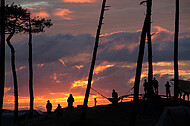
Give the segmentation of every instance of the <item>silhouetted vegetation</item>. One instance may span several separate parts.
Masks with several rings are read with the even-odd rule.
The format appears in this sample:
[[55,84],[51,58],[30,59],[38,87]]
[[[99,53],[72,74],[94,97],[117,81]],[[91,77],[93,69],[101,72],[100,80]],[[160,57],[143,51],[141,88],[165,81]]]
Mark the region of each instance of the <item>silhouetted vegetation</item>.
[[47,19],[47,20],[44,18],[34,17],[32,18],[30,13],[28,14],[29,16],[26,23],[25,22],[24,32],[29,34],[29,44],[28,42],[29,48],[29,84],[30,100],[30,114],[33,115],[33,104],[34,100],[33,87],[33,73],[32,52],[32,34],[37,34],[41,32],[45,32],[45,27],[49,28],[50,27],[54,24],[51,23],[51,19]]
[[1,126],[2,119],[2,115],[3,109],[2,111],[3,105],[3,99],[4,93],[5,77],[5,1],[3,0],[1,0],[0,5],[0,32],[1,30],[0,35],[1,39],[0,40],[0,126]]
[[18,116],[18,91],[17,76],[15,62],[15,50],[12,44],[11,45],[11,40],[14,34],[20,33],[23,32],[24,24],[25,23],[28,16],[26,9],[23,9],[22,7],[12,4],[11,6],[7,5],[5,9],[6,19],[6,32],[8,35],[7,40],[6,38],[7,43],[10,48],[11,52],[11,62],[12,70],[14,85],[15,104],[15,121],[17,120]]
[[5,25],[5,30],[7,35],[8,33],[8,36],[6,40],[9,47],[11,51],[11,61],[12,71],[14,83],[14,87],[15,103],[15,120],[17,120],[18,116],[18,90],[17,77],[15,61],[15,51],[14,47],[11,43],[11,40],[14,35],[14,34],[23,33],[28,33],[29,35],[29,81],[30,99],[30,111],[32,116],[33,108],[33,99],[34,101],[33,92],[33,79],[32,60],[32,34],[43,32],[45,31],[44,28],[52,26],[51,20],[46,20],[45,18],[41,18],[37,17],[32,18],[30,12],[20,6],[16,5],[15,6],[14,3],[11,5],[6,5],[5,10],[5,18],[6,16]]

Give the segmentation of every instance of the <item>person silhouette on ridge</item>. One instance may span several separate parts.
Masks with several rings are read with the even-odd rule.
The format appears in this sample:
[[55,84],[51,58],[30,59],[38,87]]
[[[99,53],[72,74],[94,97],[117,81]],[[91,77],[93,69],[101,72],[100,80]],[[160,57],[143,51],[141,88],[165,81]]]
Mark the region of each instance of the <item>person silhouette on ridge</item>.
[[74,99],[72,95],[71,93],[67,100],[68,104],[68,108],[71,109],[73,108],[73,105]]
[[115,106],[118,102],[118,94],[113,88],[112,93],[113,102],[112,102]]
[[49,114],[50,114],[52,109],[52,105],[48,99],[46,106],[47,112]]
[[59,118],[62,116],[62,108],[59,103],[58,105],[54,112],[56,113],[58,119]]
[[170,85],[168,81],[167,82],[165,85],[166,89],[166,93],[167,99],[168,97],[171,98],[170,89],[171,86]]
[[94,98],[95,105],[96,107],[97,102],[96,98]]
[[155,94],[158,95],[158,85],[159,87],[158,82],[154,76],[154,78],[152,82]]
[[146,79],[145,78],[143,86],[144,88],[144,93],[147,94],[147,92],[148,86],[147,88],[148,84],[148,83]]

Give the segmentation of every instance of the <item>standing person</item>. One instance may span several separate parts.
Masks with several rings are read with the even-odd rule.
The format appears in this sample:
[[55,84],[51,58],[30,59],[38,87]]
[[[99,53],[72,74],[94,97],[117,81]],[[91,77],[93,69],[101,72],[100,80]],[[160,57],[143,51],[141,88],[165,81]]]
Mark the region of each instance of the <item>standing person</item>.
[[59,118],[62,116],[62,108],[59,103],[58,105],[54,112],[56,113],[58,119]]
[[52,109],[52,105],[48,99],[46,106],[48,115],[49,114],[50,114]]
[[118,94],[113,88],[112,93],[113,103],[115,106],[118,102]]
[[97,102],[96,98],[94,98],[95,105],[96,107]]
[[158,85],[159,87],[158,82],[154,76],[154,78],[152,82],[154,89],[155,94],[158,95]]
[[170,85],[168,81],[167,82],[165,85],[166,89],[166,93],[167,99],[168,97],[171,98],[170,89],[171,86]]
[[147,89],[148,83],[146,79],[145,78],[143,86],[144,88],[144,93],[147,94]]
[[71,93],[67,100],[68,104],[68,108],[71,109],[73,108],[73,105],[74,99],[72,95]]

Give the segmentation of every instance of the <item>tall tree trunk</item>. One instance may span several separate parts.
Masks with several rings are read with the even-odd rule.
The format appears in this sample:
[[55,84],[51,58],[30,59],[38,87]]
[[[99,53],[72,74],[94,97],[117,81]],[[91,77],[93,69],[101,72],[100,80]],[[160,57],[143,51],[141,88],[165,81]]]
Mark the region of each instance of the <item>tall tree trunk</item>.
[[5,1],[3,0],[0,1],[1,2],[0,5],[1,7],[0,12],[1,10],[0,25],[1,30],[0,37],[0,126],[1,126],[2,117],[3,103],[4,92],[5,76]]
[[17,76],[15,64],[15,50],[13,46],[10,41],[13,36],[15,32],[15,26],[12,27],[14,27],[13,30],[7,38],[7,43],[11,50],[11,61],[12,71],[14,84],[14,88],[15,102],[14,118],[15,123],[16,122],[18,118],[18,91]]
[[33,73],[32,58],[32,37],[31,26],[31,22],[29,18],[29,45],[28,43],[29,47],[29,85],[30,99],[30,113],[32,117],[33,113],[33,104],[34,100],[33,91]]
[[148,82],[150,82],[151,84],[153,76],[153,72],[152,57],[152,49],[151,34],[151,12],[152,4],[152,0],[149,0],[147,3],[147,11],[148,25],[147,31],[148,45],[148,61],[149,65],[148,76]]
[[145,43],[146,37],[147,32],[149,27],[150,21],[150,17],[148,15],[148,5],[150,5],[151,0],[147,0],[147,12],[144,23],[141,34],[141,38],[139,47],[139,51],[137,63],[136,73],[134,85],[134,103],[131,114],[130,119],[129,125],[131,126],[135,126],[136,122],[136,118],[138,105],[139,97],[139,88],[141,76],[142,66],[144,54]]
[[88,83],[87,87],[84,101],[83,106],[81,117],[82,120],[85,120],[86,116],[87,105],[90,91],[92,78],[93,74],[93,72],[95,64],[96,59],[97,51],[99,40],[100,33],[103,19],[104,18],[104,14],[105,8],[106,0],[103,0],[102,6],[101,13],[99,21],[99,25],[97,31],[95,43],[94,49],[93,56],[91,64],[91,66],[88,79]]
[[175,21],[175,29],[174,44],[174,98],[175,100],[178,99],[178,89],[179,91],[178,86],[178,75],[179,77],[178,72],[178,41],[179,27],[179,0],[176,0],[176,6]]

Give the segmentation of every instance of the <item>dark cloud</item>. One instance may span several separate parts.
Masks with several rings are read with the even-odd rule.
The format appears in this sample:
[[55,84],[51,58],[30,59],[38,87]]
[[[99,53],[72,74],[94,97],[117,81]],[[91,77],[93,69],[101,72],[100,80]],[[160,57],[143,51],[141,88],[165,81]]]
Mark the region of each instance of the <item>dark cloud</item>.
[[[57,59],[63,59],[64,62],[70,62],[66,65],[72,64],[78,65],[78,63],[85,62],[90,62],[91,57],[93,49],[95,39],[92,35],[88,34],[81,34],[76,36],[69,34],[59,34],[52,36],[48,36],[45,34],[41,34],[43,35],[38,35],[33,37],[33,59],[34,64],[41,64],[54,62],[59,60]],[[139,42],[140,32],[128,33],[130,32],[121,32],[119,33],[115,33],[111,35],[106,36],[100,40],[99,48],[98,52],[97,59],[101,61],[116,62],[130,62],[135,63],[137,59],[138,54]],[[171,33],[165,33],[162,31],[157,33],[153,40],[153,62],[166,61],[173,61],[173,42],[171,39]],[[16,58],[17,62],[23,64],[18,66],[22,67],[21,66],[27,63],[28,55],[28,40],[26,39],[22,41],[14,44],[16,52]],[[190,60],[189,54],[190,38],[186,34],[184,38],[180,38],[179,43],[179,50],[180,60]],[[7,59],[10,63],[10,52],[9,54],[10,49],[7,48]],[[146,62],[147,52],[147,45],[146,45],[144,57]]]

